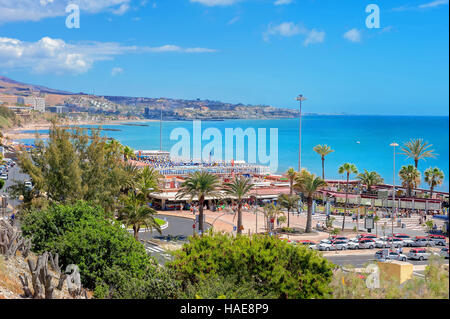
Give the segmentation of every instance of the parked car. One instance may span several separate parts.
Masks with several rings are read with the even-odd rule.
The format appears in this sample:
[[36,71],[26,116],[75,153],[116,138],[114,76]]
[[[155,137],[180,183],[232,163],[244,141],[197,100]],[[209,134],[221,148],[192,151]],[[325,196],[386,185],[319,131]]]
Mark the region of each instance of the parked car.
[[298,245],[307,246],[309,247],[307,248],[315,249],[316,243],[314,241],[308,240],[298,240],[294,242]]
[[431,234],[427,237],[433,240],[436,245],[441,246],[446,246],[447,242],[446,241],[446,237],[442,235],[437,235]]
[[397,233],[392,237],[401,239],[403,242],[403,246],[406,247],[411,247],[414,242],[414,240],[410,236],[406,234]]
[[8,175],[4,173],[0,175],[0,178],[4,180],[7,180],[8,179]]
[[361,239],[363,238],[374,239],[374,240],[378,238],[376,235],[368,233],[363,233],[365,234],[361,234],[356,237],[356,238]]
[[449,259],[449,247],[445,247],[443,248],[442,248],[440,252],[439,251],[440,256],[445,257],[443,258]]
[[331,240],[335,241],[336,240],[344,241],[348,242],[351,240],[346,237],[342,236],[331,236]]
[[357,238],[353,238],[349,240],[347,248],[350,249],[359,249],[359,240]]
[[30,191],[33,187],[31,181],[26,181],[24,184],[26,188],[30,189]]
[[408,256],[409,259],[413,259],[422,261],[423,260],[428,260],[431,255],[432,254],[425,249],[421,248],[414,248],[409,251]]
[[391,247],[393,246],[395,248],[404,247],[405,245],[405,244],[402,239],[393,237],[389,237],[385,239],[386,240],[382,242],[385,243],[385,247]]
[[373,239],[367,238],[363,238],[359,240],[359,246],[358,244],[359,249],[372,249],[376,247],[376,243]]
[[321,243],[318,245],[318,249],[321,251],[342,250],[346,250],[347,248],[347,242],[343,240],[338,240],[327,243]]
[[435,242],[431,239],[427,237],[421,237],[417,236],[414,241],[412,245],[414,247],[434,247],[436,246]]
[[388,242],[386,237],[381,237],[383,238],[380,238],[375,241],[377,249],[378,248],[387,248],[391,246],[391,243]]
[[403,254],[390,250],[385,249],[383,250],[377,251],[375,254],[375,259],[379,261],[396,260],[401,261],[405,261],[407,260],[407,256]]

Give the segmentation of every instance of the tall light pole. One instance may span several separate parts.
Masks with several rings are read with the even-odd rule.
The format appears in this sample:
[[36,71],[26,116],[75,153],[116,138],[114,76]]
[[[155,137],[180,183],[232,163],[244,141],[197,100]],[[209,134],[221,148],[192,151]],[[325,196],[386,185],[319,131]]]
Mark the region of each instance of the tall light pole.
[[296,99],[299,103],[300,108],[299,109],[299,154],[298,171],[300,174],[301,170],[301,146],[302,128],[302,102],[307,100],[304,96],[300,94]]
[[162,124],[163,114],[162,105],[161,103],[160,116],[160,151],[162,151]]
[[396,147],[400,146],[399,145],[398,143],[394,142],[389,145],[392,146],[394,151],[393,152],[393,203],[391,220],[392,228],[392,236],[391,234],[392,241],[393,243],[394,227],[394,217],[396,212],[395,185],[395,178],[396,172],[395,165]]

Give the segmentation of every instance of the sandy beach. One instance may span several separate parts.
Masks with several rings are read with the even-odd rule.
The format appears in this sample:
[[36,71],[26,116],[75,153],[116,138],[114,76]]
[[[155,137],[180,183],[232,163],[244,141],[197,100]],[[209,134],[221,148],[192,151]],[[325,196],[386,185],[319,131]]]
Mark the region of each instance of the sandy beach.
[[[4,137],[10,140],[33,139],[36,137],[36,133],[24,133],[27,131],[34,131],[47,130],[53,125],[48,122],[41,122],[39,123],[33,123],[22,125],[24,126],[9,128],[3,132]],[[130,119],[128,120],[122,120],[100,121],[66,121],[59,124],[60,126],[87,125],[96,125],[100,126],[105,125],[121,125],[127,123],[139,123],[154,122],[154,120]],[[40,134],[40,138],[47,138],[49,134]]]

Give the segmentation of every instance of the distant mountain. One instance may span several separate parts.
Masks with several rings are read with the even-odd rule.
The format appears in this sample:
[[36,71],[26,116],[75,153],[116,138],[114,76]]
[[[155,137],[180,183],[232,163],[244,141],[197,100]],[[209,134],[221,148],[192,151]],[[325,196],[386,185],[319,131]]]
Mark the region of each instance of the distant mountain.
[[69,95],[73,95],[75,94],[70,92],[59,90],[53,89],[42,86],[23,83],[19,82],[3,76],[0,76],[0,94],[4,94],[19,95],[28,94],[32,92],[37,92],[45,94]]

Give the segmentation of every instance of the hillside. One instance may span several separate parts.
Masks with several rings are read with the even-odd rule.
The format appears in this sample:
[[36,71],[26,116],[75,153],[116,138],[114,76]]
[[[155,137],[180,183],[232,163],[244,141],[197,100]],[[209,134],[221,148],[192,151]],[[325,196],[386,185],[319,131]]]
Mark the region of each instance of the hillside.
[[298,116],[298,111],[286,108],[278,108],[266,105],[247,105],[240,103],[228,103],[219,101],[195,99],[195,100],[164,98],[113,96],[89,95],[82,93],[74,93],[37,85],[22,83],[0,75],[0,95],[12,97],[16,96],[38,95],[45,96],[47,106],[65,105],[75,112],[87,112],[97,114],[136,116],[152,119],[159,119],[162,113],[164,120],[174,120],[213,119],[217,120],[230,119],[260,119],[293,118]]
[[0,76],[0,94],[19,95],[27,95],[33,92],[38,92],[44,94],[69,95],[73,95],[74,93],[53,89],[38,85],[27,84],[19,82],[3,76]]

